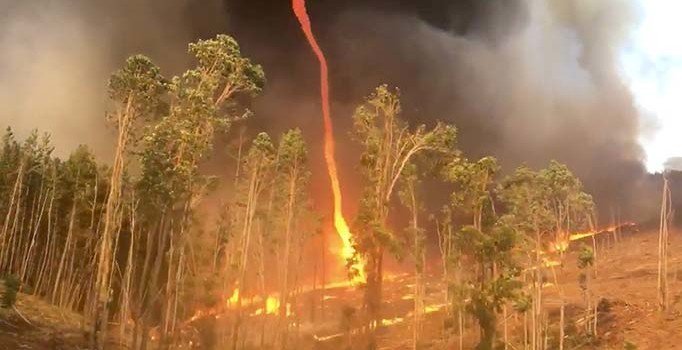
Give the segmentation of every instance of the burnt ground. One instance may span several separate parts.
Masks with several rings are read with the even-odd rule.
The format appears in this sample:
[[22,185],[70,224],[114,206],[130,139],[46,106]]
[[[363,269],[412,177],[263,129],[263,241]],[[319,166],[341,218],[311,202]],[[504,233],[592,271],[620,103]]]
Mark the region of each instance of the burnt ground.
[[[617,239],[610,234],[603,234],[597,241],[597,255],[595,271],[591,281],[592,301],[599,301],[598,338],[590,342],[579,340],[577,335],[568,335],[574,338],[569,349],[623,349],[626,342],[633,344],[638,350],[682,349],[682,242],[682,232],[670,232],[669,283],[670,309],[666,314],[659,311],[657,299],[658,239],[656,231],[625,233]],[[412,278],[408,275],[394,276],[385,283],[384,327],[380,328],[378,347],[382,349],[412,349]],[[567,328],[579,329],[582,325],[585,307],[584,294],[579,285],[580,270],[577,265],[578,248],[584,243],[592,246],[590,238],[582,242],[573,242],[562,267],[555,267],[556,277],[561,289],[551,283],[544,290],[545,305],[549,311],[551,323],[558,323],[561,291],[566,296]],[[310,329],[308,347],[314,349],[342,349],[349,343],[343,336],[343,309],[348,306],[357,307],[361,302],[361,291],[347,288],[327,291],[326,327]],[[420,349],[457,349],[458,340],[453,334],[455,330],[445,330],[444,312],[438,308],[444,303],[443,286],[435,275],[428,280],[426,294],[427,313]],[[508,324],[510,339],[515,339],[516,344],[523,344],[518,334],[522,334],[521,316],[510,316]],[[465,334],[464,349],[474,348],[477,337],[476,330],[470,330]],[[548,276],[548,281],[552,282],[555,278]],[[568,329],[567,333],[576,332]]]
[[[682,232],[671,232],[669,275],[671,308],[669,313],[664,314],[657,310],[657,232],[643,232],[626,235],[615,242],[612,237],[600,237],[598,244],[596,274],[592,281],[593,298],[603,300],[599,315],[599,337],[595,344],[570,347],[566,349],[623,349],[626,341],[636,345],[638,350],[682,349],[682,264]],[[349,345],[346,330],[353,329],[355,341],[361,338],[359,330],[363,290],[355,287],[339,286],[324,291],[324,313],[321,307],[322,291],[300,293],[295,302],[292,332],[298,340],[296,349],[343,350]],[[0,310],[0,349],[85,349],[85,337],[81,329],[82,317],[56,308],[36,298],[21,294],[16,307],[20,314],[12,310]],[[390,275],[384,286],[383,326],[378,330],[378,349],[412,349],[412,340],[413,278],[409,274]],[[427,279],[426,298],[427,312],[420,349],[457,349],[458,340],[453,329],[447,327],[441,307],[444,300],[443,287],[438,278],[437,270]],[[566,311],[569,322],[580,325],[585,303],[578,281],[577,252],[569,251],[565,258],[563,267],[556,267],[556,275],[567,301]],[[221,335],[229,333],[231,321],[229,313],[204,318],[188,324],[194,334],[194,348],[224,349],[226,345],[214,341]],[[255,349],[274,340],[277,319],[276,315],[258,315],[255,308],[244,326],[245,332],[241,339]],[[558,316],[559,289],[553,284],[545,288],[545,300],[555,324]],[[508,323],[510,337],[519,344],[520,317],[511,316]],[[464,349],[472,349],[477,338],[476,331],[470,330],[465,334]],[[351,348],[360,348],[357,342],[351,342]],[[580,242],[570,247],[575,251]]]

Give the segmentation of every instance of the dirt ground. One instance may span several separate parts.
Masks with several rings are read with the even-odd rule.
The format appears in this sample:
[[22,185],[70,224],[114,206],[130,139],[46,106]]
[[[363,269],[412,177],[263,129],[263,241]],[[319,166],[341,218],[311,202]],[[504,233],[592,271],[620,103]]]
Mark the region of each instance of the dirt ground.
[[5,310],[0,308],[0,350],[31,349],[41,350],[45,349],[56,350],[69,350],[84,349],[86,342],[85,334],[81,331],[82,317],[76,314],[52,306],[38,298],[20,293],[14,309]]
[[[658,237],[655,231],[625,233],[617,239],[608,233],[598,238],[596,266],[591,285],[594,300],[603,300],[599,315],[597,344],[578,346],[571,349],[624,349],[626,342],[633,344],[639,350],[682,349],[682,273],[678,273],[682,265],[682,231],[670,232],[669,283],[670,311],[665,314],[659,311],[657,299]],[[386,281],[384,315],[386,325],[379,331],[379,349],[412,349],[411,313],[412,305],[412,276],[400,275]],[[449,344],[443,332],[443,312],[436,309],[444,300],[443,287],[433,275],[427,284],[426,305],[434,306],[427,312],[421,349],[458,349],[456,337],[450,337]],[[584,295],[579,285],[579,270],[577,266],[577,251],[581,244],[593,245],[590,238],[582,242],[573,242],[564,259],[564,266],[555,268],[557,279],[567,300],[566,313],[573,321],[581,319],[585,303]],[[316,329],[316,349],[337,349],[347,344],[339,334],[339,316],[331,317],[327,331]],[[333,290],[327,292],[330,304],[327,311],[329,315],[340,315],[344,305],[359,305],[359,291]],[[561,292],[556,285],[548,285],[544,290],[545,299],[553,323],[557,320]],[[464,349],[474,348],[477,336],[469,331],[464,340]],[[518,335],[518,320],[515,327],[513,317],[509,324],[509,333]]]
[[[578,347],[573,349],[623,349],[626,342],[634,344],[638,350],[682,349],[682,275],[679,271],[682,265],[682,231],[671,232],[669,270],[670,312],[664,314],[658,310],[657,295],[657,231],[624,234],[616,243],[612,236],[599,237],[596,264],[596,275],[591,282],[595,299],[604,299],[608,307],[599,313],[599,341],[597,345]],[[85,349],[85,335],[81,330],[82,318],[78,315],[62,311],[34,297],[21,294],[14,310],[0,310],[0,350],[27,349]],[[324,313],[318,303],[322,299],[320,294],[304,293],[297,298],[296,309],[299,315],[292,330],[298,335],[302,348],[343,350],[348,343],[344,330],[355,328],[361,322],[357,318],[362,301],[362,290],[345,285],[324,291]],[[413,276],[406,274],[396,274],[388,277],[384,287],[383,325],[378,331],[378,349],[412,349]],[[426,295],[427,312],[420,349],[457,349],[458,340],[451,336],[449,344],[443,331],[443,320],[444,289],[434,268],[433,275],[427,280]],[[578,318],[584,307],[583,294],[579,286],[576,248],[582,243],[574,242],[564,261],[564,267],[556,267],[556,275],[568,303],[567,310],[568,317]],[[271,332],[278,317],[271,315],[252,318],[249,338],[256,339],[264,337],[266,342],[275,335]],[[555,285],[545,287],[545,298],[549,304],[559,299],[560,291]],[[475,332],[469,332],[464,339],[465,349],[472,349],[477,337]],[[514,323],[510,321],[509,334],[515,334]],[[556,307],[550,307],[550,314],[556,317]],[[199,320],[195,326],[199,328],[203,320]],[[583,243],[591,244],[589,239]]]

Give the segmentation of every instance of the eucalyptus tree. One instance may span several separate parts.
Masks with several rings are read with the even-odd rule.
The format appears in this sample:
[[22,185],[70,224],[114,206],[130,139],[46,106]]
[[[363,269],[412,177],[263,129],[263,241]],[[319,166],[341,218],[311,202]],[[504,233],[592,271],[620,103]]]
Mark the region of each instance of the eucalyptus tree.
[[[563,259],[563,246],[568,243],[570,230],[576,230],[586,227],[593,212],[594,205],[591,196],[584,192],[580,180],[564,165],[552,160],[547,168],[535,171],[521,165],[513,174],[504,179],[498,190],[498,194],[508,213],[504,219],[509,224],[525,234],[531,244],[528,251],[535,254],[530,254],[529,271],[532,276],[532,339],[533,349],[542,348],[542,326],[544,315],[542,308],[542,285],[544,277],[545,243],[551,246],[558,242],[560,255]],[[564,328],[564,303],[562,300],[560,326],[562,336]],[[563,300],[563,289],[556,277],[553,269],[550,265]],[[560,341],[560,347],[563,348],[563,335]],[[550,242],[544,242],[548,235]]]
[[450,201],[441,213],[439,232],[439,240],[444,269],[444,282],[447,287],[446,302],[448,306],[449,316],[454,317],[456,312],[459,337],[459,347],[463,349],[463,336],[465,319],[464,315],[467,297],[465,288],[471,279],[470,272],[463,268],[463,260],[465,256],[462,249],[455,240],[457,230],[453,225],[462,221],[477,230],[483,230],[485,209],[494,214],[492,192],[495,182],[495,176],[500,169],[494,157],[485,157],[475,161],[471,161],[459,155],[449,158],[440,170],[443,180],[451,185]]
[[262,197],[265,191],[272,183],[276,161],[276,150],[269,135],[265,133],[259,133],[253,141],[247,154],[244,158],[242,167],[244,174],[244,179],[239,183],[238,190],[242,208],[238,215],[240,216],[237,223],[238,237],[238,275],[237,286],[239,290],[236,301],[237,313],[232,334],[231,348],[237,349],[239,336],[243,319],[242,300],[246,288],[247,272],[252,243],[254,227],[257,212],[262,206]]
[[528,244],[527,250],[529,257],[528,268],[531,285],[530,293],[531,297],[531,349],[541,349],[543,345],[542,338],[542,329],[544,322],[542,295],[542,286],[544,278],[543,251],[542,237],[551,232],[554,227],[550,209],[547,202],[546,188],[543,180],[539,173],[525,166],[521,166],[503,180],[497,190],[498,195],[506,210],[506,214],[502,219],[509,225],[513,227],[519,232],[526,235]]
[[593,304],[591,280],[592,271],[590,271],[594,266],[595,256],[594,258],[594,253],[590,248],[583,246],[578,255],[577,265],[580,270],[579,279],[579,285],[584,297],[585,305],[585,324],[586,332],[596,337],[597,325],[597,313],[598,315],[597,305]]
[[99,215],[105,204],[105,198],[101,193],[105,192],[107,184],[102,178],[105,170],[98,165],[92,152],[85,146],[79,146],[62,165],[58,186],[60,190],[59,205],[63,214],[68,218],[62,231],[57,245],[61,248],[57,262],[51,290],[49,296],[52,303],[62,306],[73,308],[75,300],[86,291],[86,284],[79,281],[89,281],[90,268],[88,259],[76,259],[76,257],[86,257],[94,255],[94,244],[95,228],[99,219]]
[[[154,218],[149,224],[155,234],[146,240],[155,240],[156,248],[148,241],[148,256],[154,250],[156,256],[151,268],[144,268],[143,277],[151,275],[151,279],[145,286],[138,289],[140,295],[154,294],[159,287],[157,273],[161,269],[164,253],[169,257],[165,269],[165,279],[162,335],[174,332],[182,277],[185,273],[185,250],[192,221],[192,213],[211,184],[212,178],[200,174],[199,169],[201,163],[211,152],[216,135],[227,132],[234,121],[242,119],[251,113],[237,102],[241,97],[254,98],[261,90],[265,80],[262,68],[243,56],[236,41],[227,35],[219,35],[212,39],[199,41],[189,45],[189,53],[195,57],[197,66],[172,79],[169,85],[169,106],[167,114],[155,125],[146,131],[141,159],[143,171],[138,187],[144,199],[140,206]],[[149,308],[155,303],[155,298],[146,297],[145,305]]]
[[517,253],[518,235],[516,230],[500,221],[494,220],[491,223],[483,226],[481,231],[473,226],[466,226],[457,232],[455,239],[462,252],[462,256],[472,268],[473,277],[462,286],[466,302],[465,308],[478,322],[481,332],[481,340],[475,349],[484,350],[491,350],[496,348],[497,320],[503,306],[519,297],[522,284],[519,278],[520,270],[515,257]]
[[309,177],[309,171],[307,165],[307,146],[299,129],[293,129],[282,135],[277,154],[277,163],[278,191],[281,190],[284,195],[283,215],[284,219],[284,236],[280,238],[284,245],[281,250],[284,256],[281,261],[280,303],[279,307],[281,348],[286,348],[288,327],[287,316],[287,307],[291,290],[292,251],[295,245],[294,236],[297,221],[301,218],[307,195],[307,184]]
[[430,129],[423,125],[412,128],[400,118],[401,106],[398,91],[392,91],[385,85],[380,85],[356,110],[353,117],[355,137],[363,147],[360,168],[366,184],[362,196],[354,230],[357,249],[365,263],[367,282],[365,305],[369,315],[372,330],[378,319],[381,300],[381,288],[383,276],[383,258],[386,250],[397,252],[399,243],[388,224],[390,205],[396,191],[396,186],[408,165],[415,157],[429,153],[447,153],[453,151],[457,130],[452,126],[440,123]]
[[455,187],[451,196],[451,205],[454,211],[471,217],[471,225],[480,230],[482,227],[483,210],[486,205],[490,205],[492,200],[491,195],[491,190],[494,183],[496,173],[500,170],[495,157],[485,157],[475,162],[471,162],[466,159],[458,157],[444,168],[443,173],[445,180],[453,184]]
[[420,196],[419,185],[420,187],[419,168],[415,163],[411,162],[404,168],[399,194],[401,202],[409,209],[410,215],[409,225],[407,229],[407,246],[412,245],[412,254],[414,261],[415,278],[414,285],[413,333],[413,349],[417,349],[419,345],[423,324],[425,286],[424,275],[424,271],[426,263],[426,234],[424,229],[420,220],[420,215],[424,210]]
[[92,315],[92,319],[94,328],[92,333],[91,344],[93,348],[104,349],[106,340],[106,329],[108,325],[112,262],[113,256],[113,242],[117,237],[120,226],[122,186],[123,176],[126,160],[126,153],[135,136],[133,132],[141,119],[150,118],[156,115],[162,105],[163,98],[167,90],[167,85],[158,68],[148,58],[141,55],[137,55],[129,58],[123,67],[112,75],[109,84],[109,96],[116,104],[116,110],[110,118],[117,129],[117,138],[109,182],[109,187],[106,204],[103,215],[103,227],[99,243],[96,280],[94,289],[95,305]]

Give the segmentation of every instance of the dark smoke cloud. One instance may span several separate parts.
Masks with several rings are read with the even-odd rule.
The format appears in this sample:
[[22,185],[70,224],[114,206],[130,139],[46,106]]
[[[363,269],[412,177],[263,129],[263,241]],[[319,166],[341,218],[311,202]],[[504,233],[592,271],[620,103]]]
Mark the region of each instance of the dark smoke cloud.
[[[638,143],[639,119],[630,94],[620,79],[618,53],[637,19],[633,0],[488,0],[441,0],[403,1],[317,0],[308,2],[313,24],[331,62],[334,117],[337,125],[344,181],[349,194],[356,195],[355,146],[347,141],[353,107],[375,86],[385,82],[402,88],[407,118],[414,121],[432,122],[437,119],[451,121],[459,127],[461,147],[473,157],[496,154],[508,170],[522,163],[542,167],[550,158],[566,162],[580,175],[604,211],[619,205],[635,213],[646,177],[641,162],[643,155]],[[0,49],[6,54],[0,57],[0,120],[25,130],[36,126],[51,132],[64,151],[81,142],[96,145],[106,153],[102,135],[110,134],[101,127],[106,98],[104,87],[107,76],[129,54],[141,52],[149,55],[171,75],[189,64],[185,51],[187,42],[225,32],[235,35],[248,55],[264,65],[268,78],[267,90],[254,106],[258,116],[251,122],[272,132],[301,125],[311,144],[319,144],[321,127],[317,91],[317,66],[302,37],[286,0],[158,0],[136,1],[39,0],[21,1],[0,0]],[[317,170],[313,187],[324,203],[328,192],[319,148],[312,149]]]
[[[398,5],[390,1],[360,2],[311,2],[312,16],[331,61],[336,121],[342,130],[348,130],[353,106],[376,85],[386,82],[401,88],[409,120],[430,122],[436,119],[452,121],[459,127],[462,148],[472,156],[497,155],[508,170],[524,162],[539,168],[553,158],[565,162],[581,176],[590,192],[594,194],[603,213],[620,206],[629,216],[642,210],[641,190],[647,180],[641,163],[643,155],[637,140],[640,133],[639,117],[631,95],[620,76],[619,53],[637,20],[634,1],[614,0],[550,1],[526,0],[522,1],[432,1]],[[269,32],[255,21],[240,22],[244,31],[253,37],[254,51],[266,59],[266,67],[285,67],[283,71],[306,72],[300,65],[301,60],[313,61],[302,46],[303,54],[267,47]],[[282,115],[277,106],[304,100],[310,95],[297,90],[282,90],[274,104],[263,103],[262,115]],[[297,73],[272,80],[272,85],[291,86],[292,80],[301,81]],[[314,65],[303,77],[312,76],[313,81],[297,85],[305,89],[315,88]],[[268,14],[265,6],[252,5],[251,11]],[[295,120],[318,117],[314,114],[296,115]],[[275,22],[285,28],[290,23]]]

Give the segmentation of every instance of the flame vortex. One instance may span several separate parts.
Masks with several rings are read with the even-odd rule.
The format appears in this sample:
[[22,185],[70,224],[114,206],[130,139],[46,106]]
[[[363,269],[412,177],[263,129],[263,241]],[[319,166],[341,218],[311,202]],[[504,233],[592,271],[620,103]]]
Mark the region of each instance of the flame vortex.
[[[342,247],[341,254],[344,259],[348,259],[353,257],[355,251],[352,245],[352,236],[347,223],[343,215],[342,206],[342,199],[335,157],[335,144],[333,132],[333,126],[330,113],[328,65],[324,54],[317,42],[313,33],[311,23],[305,5],[305,0],[292,0],[292,5],[295,16],[296,16],[312,50],[318,59],[320,67],[321,92],[324,132],[324,155],[331,184],[333,197],[333,216],[335,228],[342,241]],[[357,263],[352,267],[357,270],[363,279],[364,270],[361,263]]]

